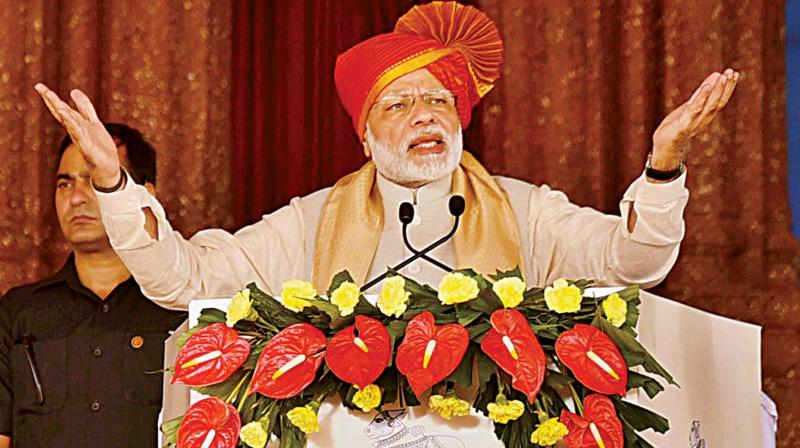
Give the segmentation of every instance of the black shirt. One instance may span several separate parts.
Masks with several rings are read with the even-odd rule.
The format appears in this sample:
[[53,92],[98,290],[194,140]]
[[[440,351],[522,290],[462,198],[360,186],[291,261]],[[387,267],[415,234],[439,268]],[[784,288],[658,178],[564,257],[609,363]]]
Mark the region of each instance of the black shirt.
[[11,436],[14,448],[55,446],[72,447],[155,447],[163,377],[161,373],[147,374],[163,368],[163,343],[169,332],[186,319],[186,314],[161,308],[146,298],[132,278],[118,285],[106,299],[102,300],[79,282],[71,255],[62,270],[52,277],[37,283],[11,289],[0,301],[0,434]]

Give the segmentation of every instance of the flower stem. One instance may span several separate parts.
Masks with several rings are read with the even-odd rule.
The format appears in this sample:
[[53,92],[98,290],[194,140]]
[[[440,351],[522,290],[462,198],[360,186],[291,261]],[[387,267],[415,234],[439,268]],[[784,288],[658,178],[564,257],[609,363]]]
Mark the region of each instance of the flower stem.
[[576,410],[578,410],[579,415],[583,416],[583,408],[582,403],[577,393],[577,392],[572,384],[569,385],[571,391],[576,408]]
[[250,373],[246,373],[225,400],[226,403],[232,403],[238,394],[239,391],[241,387],[245,381],[250,375]]

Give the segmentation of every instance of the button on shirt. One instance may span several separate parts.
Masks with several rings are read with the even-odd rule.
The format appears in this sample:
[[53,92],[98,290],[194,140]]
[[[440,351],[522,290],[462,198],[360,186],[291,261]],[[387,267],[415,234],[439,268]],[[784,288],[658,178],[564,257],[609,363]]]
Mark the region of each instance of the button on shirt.
[[79,283],[72,256],[60,272],[47,280],[10,290],[0,301],[0,434],[11,436],[14,448],[54,446],[156,447],[157,419],[161,404],[162,374],[157,371],[163,368],[163,343],[169,332],[185,319],[185,314],[160,308],[142,295],[132,278],[118,285],[104,301]]

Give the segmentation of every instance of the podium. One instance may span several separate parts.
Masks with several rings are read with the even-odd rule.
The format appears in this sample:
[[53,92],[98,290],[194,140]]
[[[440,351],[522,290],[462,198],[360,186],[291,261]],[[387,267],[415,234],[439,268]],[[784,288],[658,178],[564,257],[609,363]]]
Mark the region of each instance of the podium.
[[[645,394],[632,393],[626,398],[669,418],[671,431],[663,435],[648,431],[642,434],[653,446],[702,448],[742,446],[774,446],[774,425],[764,418],[762,407],[760,353],[761,327],[718,316],[642,291],[639,327],[639,339],[650,352],[674,377],[680,388],[666,385],[666,390],[650,400]],[[487,447],[503,447],[502,443],[495,438],[492,421],[480,413],[447,421],[435,414],[427,412],[425,398],[422,406],[361,413],[347,410],[335,398],[324,402],[319,411],[320,432],[308,436],[308,447],[389,448],[400,446]],[[183,385],[169,385],[171,379],[168,372],[165,376],[163,420],[183,414],[190,403],[203,398]],[[189,326],[196,324],[202,308],[226,309],[229,299],[204,299],[191,302],[189,310]],[[175,360],[175,334],[166,343],[166,365],[170,367]],[[586,295],[611,293],[606,288],[587,289]]]

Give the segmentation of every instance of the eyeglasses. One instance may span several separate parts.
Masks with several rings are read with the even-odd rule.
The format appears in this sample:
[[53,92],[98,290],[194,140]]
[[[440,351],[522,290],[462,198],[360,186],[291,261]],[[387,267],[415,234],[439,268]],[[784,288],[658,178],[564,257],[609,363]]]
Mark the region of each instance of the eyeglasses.
[[382,98],[373,105],[374,108],[390,116],[402,116],[409,112],[416,102],[417,98],[421,98],[424,103],[434,110],[447,110],[455,107],[455,96],[448,90],[440,89],[442,90],[430,90],[420,95],[402,94],[390,94]]

